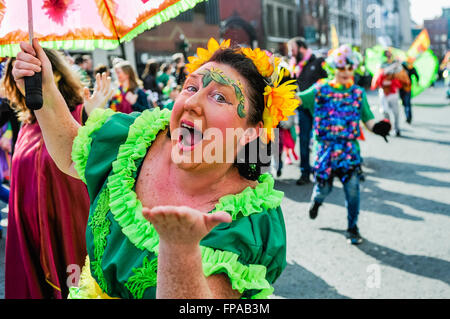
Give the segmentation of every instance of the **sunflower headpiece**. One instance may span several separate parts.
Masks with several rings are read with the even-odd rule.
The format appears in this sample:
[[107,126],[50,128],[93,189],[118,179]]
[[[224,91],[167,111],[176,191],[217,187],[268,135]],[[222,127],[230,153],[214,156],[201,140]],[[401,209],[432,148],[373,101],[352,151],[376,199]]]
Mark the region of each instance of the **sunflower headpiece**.
[[[300,105],[300,101],[296,97],[295,93],[298,85],[293,84],[295,80],[287,81],[281,84],[282,80],[285,75],[285,70],[279,67],[281,60],[261,49],[240,48],[238,52],[243,55],[252,60],[258,71],[266,80],[266,85],[264,93],[264,98],[265,106],[263,114],[264,132],[262,139],[267,145],[270,141],[274,141],[274,130],[281,121],[286,121],[288,117],[295,114],[294,110]],[[194,72],[204,64],[209,61],[217,50],[229,48],[231,43],[230,40],[226,40],[219,44],[213,37],[208,41],[207,49],[201,48],[197,48],[197,56],[188,57],[189,63],[185,66],[189,73]]]

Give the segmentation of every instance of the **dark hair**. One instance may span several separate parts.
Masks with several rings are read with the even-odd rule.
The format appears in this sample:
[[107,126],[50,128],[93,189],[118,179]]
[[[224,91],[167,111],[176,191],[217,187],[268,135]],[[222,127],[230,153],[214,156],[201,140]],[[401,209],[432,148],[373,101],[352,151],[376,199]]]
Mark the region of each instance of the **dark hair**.
[[156,77],[158,70],[159,65],[158,64],[155,60],[151,59],[147,61],[144,71],[142,75],[142,79],[143,79],[149,75],[151,75]]
[[169,70],[170,70],[171,66],[171,64],[169,63],[164,63],[163,65],[162,63],[161,70],[164,74],[165,73]]
[[[266,80],[258,71],[252,60],[239,53],[239,47],[233,47],[231,48],[221,49],[216,51],[209,61],[229,65],[239,73],[246,81],[245,89],[250,105],[247,121],[249,125],[256,125],[263,120],[263,114],[265,107],[264,98],[263,94],[266,86]],[[250,180],[257,180],[265,168],[270,167],[271,153],[271,144],[266,145],[258,138],[247,145],[240,151],[234,164],[238,169],[241,176]]]
[[107,73],[109,71],[109,67],[103,64],[99,64],[94,70],[94,73],[95,75],[99,73],[100,74]]
[[292,42],[290,43],[295,42],[299,48],[301,48],[308,49],[308,45],[306,44],[306,40],[304,38],[300,37],[295,37],[288,41],[290,42]]

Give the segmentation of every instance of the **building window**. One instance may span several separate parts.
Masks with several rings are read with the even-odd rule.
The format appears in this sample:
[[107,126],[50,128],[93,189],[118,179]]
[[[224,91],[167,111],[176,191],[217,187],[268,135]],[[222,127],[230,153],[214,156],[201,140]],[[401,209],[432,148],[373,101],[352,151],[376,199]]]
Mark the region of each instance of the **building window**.
[[205,20],[207,24],[219,24],[220,20],[219,13],[219,5],[218,0],[210,0],[206,2],[205,3],[205,7],[206,15]]
[[275,29],[274,16],[273,11],[274,9],[272,5],[267,5],[267,18],[268,34],[273,35],[275,34]]
[[286,36],[286,20],[284,16],[284,9],[280,7],[278,7],[277,10],[278,28],[278,34],[281,38],[282,37]]
[[295,22],[296,22],[294,18],[294,14],[292,10],[288,10],[287,13],[287,20],[289,32],[289,37],[293,38],[296,34],[295,33]]

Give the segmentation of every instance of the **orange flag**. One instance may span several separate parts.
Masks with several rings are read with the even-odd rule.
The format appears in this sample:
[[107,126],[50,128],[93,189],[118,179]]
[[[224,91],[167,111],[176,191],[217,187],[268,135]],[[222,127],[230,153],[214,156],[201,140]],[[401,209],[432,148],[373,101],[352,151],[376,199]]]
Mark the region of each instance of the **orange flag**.
[[416,38],[409,49],[407,53],[409,57],[417,58],[417,57],[428,49],[430,45],[430,39],[428,31],[424,28],[419,35]]

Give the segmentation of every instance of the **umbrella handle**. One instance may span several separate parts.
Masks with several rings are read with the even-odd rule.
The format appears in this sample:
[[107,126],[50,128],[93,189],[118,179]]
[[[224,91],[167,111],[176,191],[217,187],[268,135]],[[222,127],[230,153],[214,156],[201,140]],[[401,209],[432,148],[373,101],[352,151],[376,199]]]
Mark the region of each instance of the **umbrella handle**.
[[33,74],[35,75],[24,78],[25,82],[25,98],[26,106],[31,110],[38,110],[43,107],[42,86],[42,72]]

